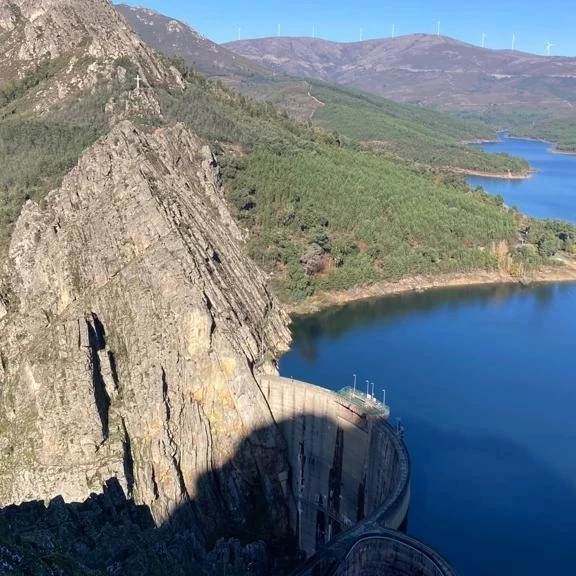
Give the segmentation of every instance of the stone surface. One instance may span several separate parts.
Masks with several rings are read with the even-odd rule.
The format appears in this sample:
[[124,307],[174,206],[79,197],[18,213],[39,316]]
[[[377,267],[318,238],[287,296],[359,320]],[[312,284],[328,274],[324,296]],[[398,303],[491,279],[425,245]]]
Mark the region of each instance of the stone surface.
[[264,542],[257,542],[244,546],[236,539],[219,540],[210,553],[206,554],[193,531],[187,528],[167,526],[159,529],[155,527],[148,508],[127,500],[118,482],[112,479],[106,485],[102,494],[95,494],[82,503],[67,504],[59,497],[46,504],[42,502],[31,502],[21,506],[10,506],[0,511],[0,574],[53,575],[100,575],[119,576],[166,575],[183,576],[191,574],[220,575],[225,571],[233,574],[234,570],[247,576],[266,576],[269,566]]
[[[130,29],[108,0],[3,0],[0,9],[0,86],[9,82],[16,83],[35,73],[39,66],[47,62],[53,62],[50,81],[46,85],[42,82],[27,96],[35,112],[46,112],[56,104],[94,91],[103,84],[110,85],[114,79],[119,80],[116,71],[119,67],[123,70],[120,84],[131,89],[136,87],[136,73],[142,77],[142,87],[161,86],[176,88],[184,85],[178,72],[167,64]],[[148,102],[147,107],[154,111],[158,104]],[[130,70],[121,68],[130,62]]]
[[[222,197],[217,167],[210,151],[181,125],[146,134],[124,121],[86,153],[58,190],[51,193],[42,206],[29,201],[18,220],[10,246],[4,318],[0,321],[0,460],[0,506],[61,496],[67,501],[82,501],[114,476],[136,503],[148,505],[157,526],[179,516],[195,526],[200,539],[206,542],[221,535],[264,532],[271,538],[288,534],[287,502],[281,485],[288,466],[283,443],[255,377],[275,370],[274,360],[289,342],[286,317],[266,289],[264,276],[244,254],[239,234]],[[265,509],[267,518],[254,529],[254,517]]]

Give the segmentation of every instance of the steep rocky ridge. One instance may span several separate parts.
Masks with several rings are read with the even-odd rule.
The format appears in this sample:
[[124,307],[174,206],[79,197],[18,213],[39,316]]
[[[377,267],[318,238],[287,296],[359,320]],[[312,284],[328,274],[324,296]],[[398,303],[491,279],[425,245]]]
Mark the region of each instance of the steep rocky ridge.
[[[206,541],[221,534],[242,533],[263,505],[268,519],[255,525],[270,537],[288,534],[284,485],[288,473],[282,444],[255,378],[258,373],[274,370],[273,360],[288,345],[287,319],[267,291],[262,273],[243,255],[240,232],[229,215],[221,193],[217,166],[209,150],[181,125],[146,134],[125,121],[87,151],[59,189],[50,193],[43,206],[29,201],[20,216],[11,241],[0,324],[0,392],[0,505],[62,496],[67,500],[84,500],[110,477],[118,478],[127,494],[149,507],[157,525],[168,521],[178,509]],[[198,481],[202,477],[211,479],[200,499]],[[233,457],[233,464],[224,475],[218,471]]]
[[[38,90],[29,96],[36,110],[45,111],[57,103],[82,93],[90,93],[105,81],[109,81],[116,77],[131,87],[136,87],[135,78],[126,78],[127,73],[137,73],[141,75],[143,85],[181,86],[182,82],[176,70],[164,64],[127,25],[108,0],[3,0],[0,12],[0,85],[20,82],[50,62],[51,81],[45,86],[39,81]],[[118,70],[118,61],[123,62],[130,61],[136,70]]]

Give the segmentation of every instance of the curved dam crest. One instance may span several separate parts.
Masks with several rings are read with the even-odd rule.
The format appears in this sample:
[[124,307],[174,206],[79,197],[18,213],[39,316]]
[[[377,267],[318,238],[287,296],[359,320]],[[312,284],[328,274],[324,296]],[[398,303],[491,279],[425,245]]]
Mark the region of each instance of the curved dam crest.
[[286,443],[291,473],[285,486],[291,505],[292,524],[296,530],[299,548],[309,560],[297,573],[301,576],[374,576],[383,574],[437,576],[454,574],[447,562],[431,549],[399,532],[407,516],[410,499],[410,459],[400,433],[388,424],[386,406],[379,413],[376,402],[363,399],[362,394],[352,397],[289,378],[266,376],[261,378],[260,385]]

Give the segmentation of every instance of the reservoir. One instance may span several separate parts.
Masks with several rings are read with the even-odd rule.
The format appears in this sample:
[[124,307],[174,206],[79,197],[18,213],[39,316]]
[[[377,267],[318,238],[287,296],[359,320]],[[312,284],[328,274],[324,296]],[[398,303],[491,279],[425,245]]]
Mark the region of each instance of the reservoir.
[[524,180],[502,180],[479,177],[468,178],[470,185],[483,187],[486,191],[503,197],[507,205],[516,207],[522,212],[530,216],[549,219],[561,219],[576,222],[576,155],[560,154],[554,153],[552,145],[545,142],[505,138],[500,141],[478,146],[489,153],[506,153],[510,155],[525,158],[536,171],[531,178]]
[[[576,321],[576,284],[509,286],[448,289],[361,302],[295,320],[293,349],[281,360],[281,373],[336,390],[352,384],[355,373],[359,389],[374,381],[379,399],[386,389],[386,400],[392,409],[392,421],[401,418],[412,461],[412,499],[407,532],[433,546],[448,558],[461,576],[532,575],[573,572],[576,561],[576,415],[576,357],[573,346]],[[504,195],[506,202],[534,215],[576,220],[576,157],[555,155],[543,143],[511,140],[487,148],[526,156],[540,172],[530,180],[510,182],[473,179],[492,193]]]

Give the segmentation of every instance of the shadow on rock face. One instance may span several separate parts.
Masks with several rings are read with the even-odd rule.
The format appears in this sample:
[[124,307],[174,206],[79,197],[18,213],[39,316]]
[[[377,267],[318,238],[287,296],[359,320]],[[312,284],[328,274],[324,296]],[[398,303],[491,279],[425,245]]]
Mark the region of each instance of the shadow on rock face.
[[[258,576],[286,574],[295,565],[297,558],[295,537],[274,525],[275,512],[266,509],[265,499],[259,497],[267,486],[227,484],[226,479],[232,477],[250,444],[256,441],[267,427],[255,431],[239,445],[237,453],[221,468],[198,479],[195,499],[175,510],[169,520],[161,526],[156,526],[149,506],[139,505],[127,497],[118,480],[112,477],[105,484],[101,492],[80,503],[66,503],[60,496],[47,503],[36,501],[10,506],[0,510],[0,574],[42,575],[180,576]],[[228,507],[237,497],[249,503],[247,516],[241,517]],[[206,522],[206,511],[218,510],[222,517]],[[231,498],[225,492],[233,487],[244,494]],[[285,503],[276,504],[288,508],[289,493]],[[214,507],[215,499],[220,504]]]
[[[319,551],[331,567],[364,532],[368,520],[371,530],[389,525],[385,518],[396,517],[404,507],[409,471],[400,466],[398,458],[404,453],[394,431],[383,421],[356,412],[337,402],[334,415],[318,409],[319,405],[254,430],[239,443],[234,454],[221,468],[211,470],[197,479],[193,498],[175,510],[161,526],[156,525],[150,508],[127,497],[118,479],[110,478],[100,492],[80,503],[67,503],[60,496],[47,503],[35,501],[0,509],[0,574],[93,576],[284,576],[303,564],[303,555],[298,548],[312,554]],[[259,458],[255,460],[249,457],[268,435],[270,428],[281,431],[282,442],[274,448],[258,450]],[[275,468],[271,465],[278,450],[283,450],[291,468]],[[280,486],[276,501],[270,497],[271,485]],[[258,474],[251,466],[267,472]],[[332,550],[334,542],[340,542],[336,550]]]

